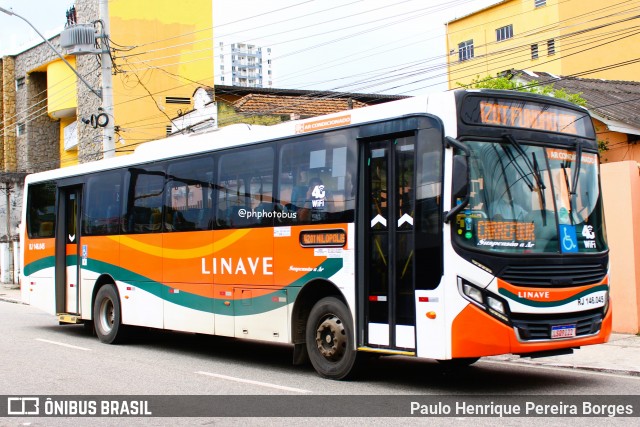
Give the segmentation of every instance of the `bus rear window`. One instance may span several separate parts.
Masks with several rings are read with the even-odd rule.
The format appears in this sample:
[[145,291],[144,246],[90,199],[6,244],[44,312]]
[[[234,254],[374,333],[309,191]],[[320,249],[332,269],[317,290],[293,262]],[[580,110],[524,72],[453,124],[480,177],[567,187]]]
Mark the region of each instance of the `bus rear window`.
[[27,231],[29,238],[33,239],[40,238],[53,238],[55,233],[55,202],[56,184],[52,182],[30,185],[28,190],[27,223]]

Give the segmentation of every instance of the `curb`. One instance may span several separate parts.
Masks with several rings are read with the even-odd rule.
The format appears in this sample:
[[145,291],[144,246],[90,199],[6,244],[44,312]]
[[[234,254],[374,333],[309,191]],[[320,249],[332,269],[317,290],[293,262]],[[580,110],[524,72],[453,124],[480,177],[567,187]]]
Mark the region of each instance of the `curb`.
[[18,304],[26,305],[20,297],[20,287],[17,285],[11,285],[3,284],[0,288],[0,301]]
[[491,356],[483,359],[486,361],[506,363],[515,365],[553,368],[560,369],[580,371],[605,373],[619,375],[623,376],[640,377],[640,371],[610,368],[611,367],[599,367],[583,365],[576,365],[557,363],[544,363],[528,361],[529,360],[518,359],[500,358],[500,356]]
[[14,299],[16,298],[7,297],[1,294],[0,295],[0,301],[12,303],[16,304],[27,305],[22,300]]

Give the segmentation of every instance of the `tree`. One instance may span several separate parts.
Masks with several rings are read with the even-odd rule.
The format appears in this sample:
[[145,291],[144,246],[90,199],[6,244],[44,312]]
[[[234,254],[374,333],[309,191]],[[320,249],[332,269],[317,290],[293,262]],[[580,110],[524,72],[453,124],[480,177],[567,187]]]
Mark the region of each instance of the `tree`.
[[542,85],[538,82],[534,80],[526,84],[515,80],[513,75],[495,77],[487,76],[481,79],[479,76],[467,85],[462,84],[458,82],[457,84],[462,87],[480,89],[480,88],[491,89],[513,90],[534,93],[551,96],[556,98],[565,100],[581,106],[586,106],[586,100],[581,97],[581,93],[573,94],[569,93],[564,89],[555,89],[553,84]]

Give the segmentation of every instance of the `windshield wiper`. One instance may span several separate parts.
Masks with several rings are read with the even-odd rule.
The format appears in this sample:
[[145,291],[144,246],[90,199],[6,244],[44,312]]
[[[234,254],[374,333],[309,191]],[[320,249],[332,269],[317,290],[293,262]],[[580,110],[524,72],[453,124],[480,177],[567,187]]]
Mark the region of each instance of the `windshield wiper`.
[[524,171],[511,151],[509,147],[504,146],[500,144],[498,144],[509,159],[511,164],[525,182],[531,192],[534,190],[534,186],[529,177],[530,174]]
[[569,193],[575,197],[579,179],[579,175],[581,167],[582,145],[579,141],[576,141],[576,159],[575,168],[573,172],[572,185]]
[[535,152],[532,152],[533,165],[535,174],[539,187],[539,194],[542,210],[542,214],[543,226],[546,226],[546,204],[545,191],[546,187],[542,179],[540,170],[539,166]]
[[566,163],[562,163],[561,166],[563,172],[566,189],[569,191],[569,195],[568,199],[569,203],[569,217],[572,225],[574,224],[573,211],[574,203],[574,199],[575,193],[572,193],[572,191],[569,187],[569,176],[568,176]]
[[[533,166],[526,155],[526,154],[519,142],[510,134],[506,134],[502,137],[512,145],[513,145],[523,159],[527,166],[530,172],[534,176],[537,185],[540,190],[544,190],[545,188],[544,184],[542,181],[540,173],[538,168]],[[533,192],[533,185],[529,187]]]

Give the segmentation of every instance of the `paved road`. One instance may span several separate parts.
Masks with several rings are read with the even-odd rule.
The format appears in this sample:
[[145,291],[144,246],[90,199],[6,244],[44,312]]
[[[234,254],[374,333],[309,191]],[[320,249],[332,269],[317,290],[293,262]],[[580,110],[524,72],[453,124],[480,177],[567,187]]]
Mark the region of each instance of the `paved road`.
[[[292,366],[290,346],[255,343],[223,338],[143,330],[137,333],[133,342],[123,345],[105,345],[86,333],[82,326],[60,326],[53,317],[29,306],[0,302],[0,359],[3,364],[0,377],[0,395],[278,395],[301,396],[374,395],[388,396],[399,395],[445,396],[452,395],[526,395],[537,396],[560,395],[638,395],[640,391],[640,377],[532,366],[493,360],[482,360],[470,369],[460,373],[447,373],[435,362],[414,360],[407,358],[382,358],[371,363],[359,381],[339,382],[320,379],[309,366]],[[137,419],[126,418],[127,425],[240,425],[283,425],[283,419],[270,418],[259,420],[254,418],[196,419],[171,420],[165,418]],[[69,425],[70,420],[58,418],[24,419],[0,419],[0,426],[37,425]],[[91,419],[90,425],[113,425],[114,418]],[[312,424],[327,425],[327,419],[316,419],[307,420]],[[438,424],[455,423],[456,419],[438,418]],[[481,425],[493,425],[488,417],[473,423]],[[426,420],[408,419],[402,425],[418,424]],[[510,418],[509,425],[520,425],[520,419]],[[332,417],[332,408],[328,405],[325,417]],[[374,419],[366,419],[366,425],[379,423]],[[285,423],[295,424],[295,419],[287,418]],[[549,425],[549,420],[540,418],[540,422]],[[338,418],[341,424],[348,421],[343,418]]]

